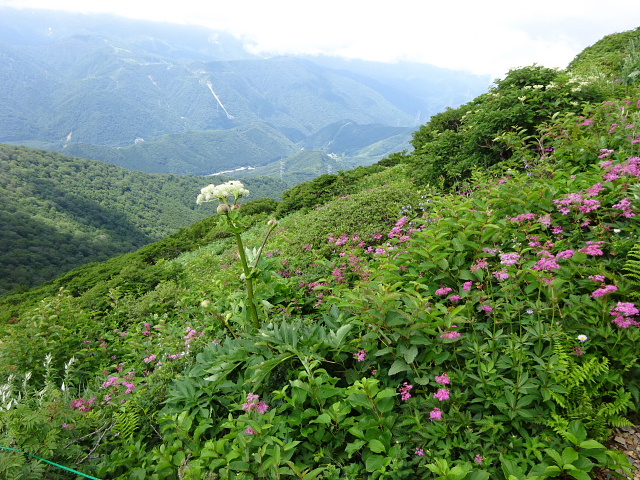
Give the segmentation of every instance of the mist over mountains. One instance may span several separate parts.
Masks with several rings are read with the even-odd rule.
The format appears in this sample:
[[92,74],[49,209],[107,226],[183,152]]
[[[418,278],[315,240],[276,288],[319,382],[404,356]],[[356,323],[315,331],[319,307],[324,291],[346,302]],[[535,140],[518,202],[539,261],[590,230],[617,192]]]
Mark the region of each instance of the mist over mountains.
[[[103,161],[146,172],[203,175],[244,166],[258,167],[281,161],[309,148],[340,158],[340,165],[348,168],[373,163],[388,154],[408,148],[412,132],[434,114],[468,101],[487,88],[489,78],[419,64],[387,64],[322,57],[295,58],[291,57],[260,58],[246,51],[240,41],[228,34],[199,27],[136,21],[107,15],[88,15],[4,8],[0,10],[0,80],[4,88],[0,98],[0,142],[30,146]],[[351,125],[352,142],[345,142],[345,125]]]

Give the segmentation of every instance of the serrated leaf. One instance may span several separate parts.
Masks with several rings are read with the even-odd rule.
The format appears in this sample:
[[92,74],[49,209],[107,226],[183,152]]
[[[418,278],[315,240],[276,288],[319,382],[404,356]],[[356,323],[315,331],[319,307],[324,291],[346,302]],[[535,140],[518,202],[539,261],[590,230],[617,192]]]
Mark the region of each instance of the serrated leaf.
[[390,368],[388,372],[388,375],[394,375],[403,371],[407,371],[411,369],[410,368],[404,361],[400,359],[396,359]]

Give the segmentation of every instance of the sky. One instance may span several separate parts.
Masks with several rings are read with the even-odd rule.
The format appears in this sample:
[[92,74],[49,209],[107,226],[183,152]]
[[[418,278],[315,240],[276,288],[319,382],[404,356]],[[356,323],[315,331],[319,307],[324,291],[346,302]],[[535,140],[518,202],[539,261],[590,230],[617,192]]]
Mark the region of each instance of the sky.
[[640,27],[640,9],[636,0],[537,0],[526,2],[515,0],[464,0],[435,2],[430,0],[172,0],[0,0],[0,6],[55,9],[85,13],[100,12],[147,20],[200,25],[229,32],[243,41],[250,51],[267,56],[275,55],[320,54],[386,62],[411,61],[501,78],[511,69],[534,64],[564,68],[581,51],[606,35]]

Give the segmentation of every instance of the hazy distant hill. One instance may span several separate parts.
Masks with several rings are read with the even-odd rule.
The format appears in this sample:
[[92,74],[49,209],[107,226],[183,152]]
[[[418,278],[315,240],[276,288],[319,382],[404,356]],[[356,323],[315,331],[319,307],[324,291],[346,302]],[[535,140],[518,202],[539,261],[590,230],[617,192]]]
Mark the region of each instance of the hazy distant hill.
[[[196,173],[222,170],[247,164],[265,164],[308,147],[303,143],[329,125],[348,120],[363,127],[358,133],[365,132],[368,125],[414,128],[445,107],[464,103],[485,90],[490,79],[444,69],[407,64],[390,65],[325,58],[259,58],[246,52],[239,41],[224,33],[200,28],[129,20],[105,15],[86,15],[4,8],[0,10],[0,79],[3,89],[0,99],[0,142],[8,142],[81,155],[151,172]],[[369,158],[366,144],[360,146],[357,163],[372,163],[390,150]],[[261,139],[247,138],[248,132],[272,130]],[[113,152],[109,148],[122,148],[127,151]],[[170,158],[157,158],[159,152]],[[261,125],[257,130],[247,125]]]

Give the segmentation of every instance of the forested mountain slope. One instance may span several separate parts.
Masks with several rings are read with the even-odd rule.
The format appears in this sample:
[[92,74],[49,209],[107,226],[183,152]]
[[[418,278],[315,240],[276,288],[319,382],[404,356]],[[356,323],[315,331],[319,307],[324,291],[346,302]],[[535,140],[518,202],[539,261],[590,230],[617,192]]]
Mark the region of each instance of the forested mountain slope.
[[[109,164],[35,149],[0,144],[0,293],[19,285],[32,286],[53,278],[70,269],[88,262],[102,261],[160,239],[216,212],[208,206],[196,207],[193,195],[214,179],[174,175],[147,174],[128,170]],[[285,184],[279,180],[255,178],[246,183],[253,185],[254,197],[279,197]]]

